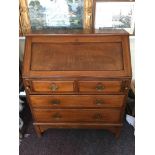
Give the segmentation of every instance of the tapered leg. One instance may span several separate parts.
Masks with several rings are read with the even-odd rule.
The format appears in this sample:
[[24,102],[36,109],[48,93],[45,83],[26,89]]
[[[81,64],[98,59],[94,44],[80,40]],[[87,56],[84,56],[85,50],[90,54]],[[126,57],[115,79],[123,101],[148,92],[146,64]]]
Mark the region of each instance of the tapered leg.
[[116,128],[115,131],[115,137],[117,140],[120,136],[120,134],[121,128]]
[[42,135],[41,131],[40,130],[39,126],[35,125],[34,126],[34,127],[38,137],[40,138]]
[[111,127],[107,129],[112,132],[115,136],[116,139],[118,139],[120,135],[121,129],[121,127]]

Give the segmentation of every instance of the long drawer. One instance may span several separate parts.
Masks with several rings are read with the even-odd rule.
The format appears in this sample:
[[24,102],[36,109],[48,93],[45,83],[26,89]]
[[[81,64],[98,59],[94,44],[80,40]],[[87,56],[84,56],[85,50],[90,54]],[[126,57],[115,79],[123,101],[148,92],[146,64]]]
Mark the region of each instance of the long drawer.
[[39,108],[66,108],[86,108],[93,107],[91,108],[106,107],[120,107],[124,104],[123,103],[125,95],[29,95],[32,107]]
[[34,109],[33,111],[36,122],[43,122],[41,123],[48,122],[84,122],[99,122],[114,123],[118,123],[120,120],[120,110],[118,109],[92,109],[94,110],[86,109],[79,109],[81,110],[73,109],[72,110],[66,109],[54,109],[56,110],[51,109],[47,110],[48,109]]

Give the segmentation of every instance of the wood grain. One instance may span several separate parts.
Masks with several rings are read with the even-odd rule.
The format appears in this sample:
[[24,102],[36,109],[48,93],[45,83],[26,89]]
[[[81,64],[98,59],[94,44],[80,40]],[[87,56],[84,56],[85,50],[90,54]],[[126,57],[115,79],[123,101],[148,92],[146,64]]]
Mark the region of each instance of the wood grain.
[[[120,92],[121,90],[122,81],[80,81],[79,84],[79,91],[82,92],[91,92],[98,93],[109,92],[113,93],[116,92]],[[102,89],[98,89],[98,86],[101,86]]]
[[[53,93],[55,92],[59,92],[72,91],[70,92],[74,91],[74,82],[72,81],[39,81],[35,80],[37,81],[32,81],[32,83],[33,91],[38,92],[49,92]],[[56,87],[58,88],[55,90],[51,88],[55,86]]]
[[63,34],[62,31],[59,33],[52,33],[38,34],[32,33],[26,36],[26,40],[22,75],[27,96],[27,100],[29,103],[33,118],[36,132],[40,137],[42,132],[49,128],[100,128],[107,129],[112,132],[118,137],[120,133],[125,109],[126,101],[132,75],[129,43],[129,34],[122,30],[114,31],[116,30],[107,30],[102,31],[98,31],[70,33],[69,31]]
[[37,108],[91,108],[116,107],[122,107],[125,95],[53,95],[55,96],[47,95],[31,95],[29,96],[30,98],[32,107]]
[[38,122],[102,122],[115,123],[119,123],[120,119],[120,110],[118,109],[92,109],[94,110],[87,109],[83,109],[79,110],[75,109],[55,109],[54,110],[52,109],[46,110],[48,109],[33,109],[34,115],[37,123]]
[[[75,42],[77,43],[49,43],[41,44],[37,43],[32,45],[32,51],[31,70],[34,71],[85,71],[93,71],[102,70],[100,71],[107,70],[123,70],[123,62],[121,42],[115,43],[79,43]],[[63,46],[63,51],[62,49]],[[59,64],[58,62],[59,59]]]

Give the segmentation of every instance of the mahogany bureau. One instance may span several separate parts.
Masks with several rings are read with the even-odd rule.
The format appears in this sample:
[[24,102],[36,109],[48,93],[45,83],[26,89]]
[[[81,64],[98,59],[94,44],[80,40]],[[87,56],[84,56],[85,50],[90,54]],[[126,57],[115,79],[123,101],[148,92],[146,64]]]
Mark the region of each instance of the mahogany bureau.
[[46,130],[50,128],[87,128],[106,129],[114,133],[118,137],[121,129],[127,95],[130,86],[131,76],[131,68],[129,42],[129,34],[123,30],[116,31],[108,31],[103,33],[98,31],[90,33],[75,33],[43,34],[30,34],[26,36],[24,59],[23,66],[23,79],[28,102],[31,110],[34,122],[34,126],[38,136],[40,136]]

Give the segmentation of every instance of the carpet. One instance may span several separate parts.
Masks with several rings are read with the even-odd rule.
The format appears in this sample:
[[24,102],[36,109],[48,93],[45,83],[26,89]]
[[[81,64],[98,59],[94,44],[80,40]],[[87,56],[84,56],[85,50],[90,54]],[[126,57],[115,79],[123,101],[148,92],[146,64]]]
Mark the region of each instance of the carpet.
[[112,133],[105,130],[87,129],[50,129],[46,131],[42,137],[43,138],[38,138],[35,132],[33,127],[32,122],[29,123],[28,128],[26,133],[31,134],[27,137],[23,139],[20,145],[19,150],[19,155],[134,155],[135,153],[135,145],[134,128],[130,125],[124,120],[124,125],[121,132],[120,137],[117,141]]

